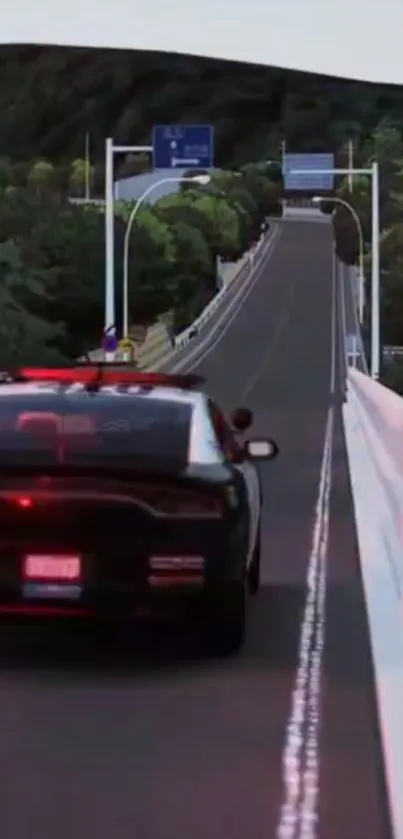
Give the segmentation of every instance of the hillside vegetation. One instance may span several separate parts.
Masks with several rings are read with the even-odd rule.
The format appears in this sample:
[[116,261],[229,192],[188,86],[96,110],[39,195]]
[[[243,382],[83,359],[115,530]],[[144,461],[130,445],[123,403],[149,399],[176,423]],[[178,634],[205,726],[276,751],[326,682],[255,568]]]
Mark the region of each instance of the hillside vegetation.
[[[217,290],[216,258],[236,260],[257,240],[268,216],[279,214],[282,185],[278,167],[265,165],[268,159],[279,161],[282,140],[290,151],[333,151],[339,163],[346,163],[346,141],[353,137],[357,164],[380,154],[383,240],[383,318],[385,338],[392,343],[403,343],[403,313],[400,268],[403,234],[400,228],[403,113],[402,90],[219,61],[167,55],[106,50],[3,46],[0,50],[0,307],[0,366],[27,361],[66,361],[99,344],[103,326],[104,218],[98,207],[72,205],[68,198],[84,196],[86,171],[84,162],[85,142],[89,138],[91,195],[102,196],[104,185],[104,142],[108,134],[121,144],[149,144],[154,123],[211,123],[215,128],[217,172],[209,186],[186,189],[141,211],[133,228],[133,258],[130,265],[130,311],[135,322],[149,323],[173,305],[176,331],[186,326]],[[357,260],[357,237],[350,219],[338,211],[333,219],[340,257],[352,263]],[[115,270],[118,290],[121,286],[123,239],[128,209],[116,214]],[[117,159],[118,178],[150,168],[147,156]],[[369,184],[359,183],[352,198],[362,216],[368,242]],[[339,183],[340,196],[345,194],[345,183]]]
[[35,156],[66,163],[83,156],[85,132],[90,132],[93,157],[101,162],[104,152],[104,138],[109,135],[121,143],[149,143],[153,124],[210,122],[215,127],[217,164],[229,167],[278,152],[280,141],[285,138],[291,151],[337,151],[347,136],[364,137],[372,132],[381,117],[388,116],[401,130],[403,126],[403,92],[399,88],[333,80],[324,77],[217,60],[127,51],[49,47],[2,47],[0,51],[0,105],[2,117],[0,125],[0,154],[13,154],[14,159],[27,160]]
[[[373,160],[378,160],[380,175],[381,276],[381,345],[394,346],[403,346],[403,142],[401,128],[388,118],[380,122],[371,136],[359,147],[356,161],[357,167],[369,168]],[[364,332],[366,343],[369,350],[370,316],[371,238],[371,180],[367,177],[354,178],[352,193],[345,178],[341,181],[336,192],[336,197],[348,202],[356,211],[362,227],[364,242],[364,262],[367,304]],[[345,264],[354,265],[359,263],[359,237],[356,223],[351,213],[346,207],[330,202],[323,204],[324,212],[334,212],[333,220],[336,248],[339,257]],[[403,394],[403,367],[401,362],[382,363],[382,381]]]

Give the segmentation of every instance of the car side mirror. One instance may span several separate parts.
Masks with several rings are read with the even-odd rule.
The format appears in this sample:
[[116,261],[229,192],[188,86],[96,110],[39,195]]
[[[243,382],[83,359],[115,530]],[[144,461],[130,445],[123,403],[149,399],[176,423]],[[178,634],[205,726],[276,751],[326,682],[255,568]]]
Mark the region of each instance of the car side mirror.
[[246,456],[254,460],[271,460],[277,457],[279,453],[279,448],[275,441],[270,439],[255,439],[246,441],[244,448]]
[[231,424],[234,430],[238,432],[243,432],[250,428],[253,422],[253,414],[251,410],[247,408],[236,408],[232,414],[231,419]]

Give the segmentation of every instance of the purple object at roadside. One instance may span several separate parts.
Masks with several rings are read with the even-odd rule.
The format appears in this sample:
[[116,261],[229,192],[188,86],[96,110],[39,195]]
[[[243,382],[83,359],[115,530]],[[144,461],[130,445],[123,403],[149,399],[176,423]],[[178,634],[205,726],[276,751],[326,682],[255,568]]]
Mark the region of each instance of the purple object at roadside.
[[116,351],[118,346],[116,335],[113,333],[106,333],[103,337],[102,344],[102,348],[105,352],[112,353]]

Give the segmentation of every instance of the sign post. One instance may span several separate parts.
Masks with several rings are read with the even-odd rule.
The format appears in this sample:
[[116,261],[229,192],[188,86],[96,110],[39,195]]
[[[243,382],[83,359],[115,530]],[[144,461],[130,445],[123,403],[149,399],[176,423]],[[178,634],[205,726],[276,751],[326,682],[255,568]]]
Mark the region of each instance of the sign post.
[[214,164],[214,128],[209,125],[155,125],[152,134],[153,156],[153,169],[193,168],[210,169]]

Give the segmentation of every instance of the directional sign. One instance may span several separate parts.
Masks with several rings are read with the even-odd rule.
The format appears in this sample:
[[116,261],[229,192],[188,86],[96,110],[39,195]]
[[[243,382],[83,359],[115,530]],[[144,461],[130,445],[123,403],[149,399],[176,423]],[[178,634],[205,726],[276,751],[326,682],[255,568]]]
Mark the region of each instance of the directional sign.
[[284,158],[283,168],[284,190],[313,192],[331,191],[334,187],[334,174],[292,174],[293,170],[327,170],[335,168],[334,158],[333,154],[323,153],[325,154],[286,154]]
[[170,126],[158,125],[153,128],[152,138],[153,148],[153,169],[178,168],[197,168],[208,169],[212,167],[214,162],[214,130],[212,126],[206,125],[196,125],[190,126],[182,125]]

